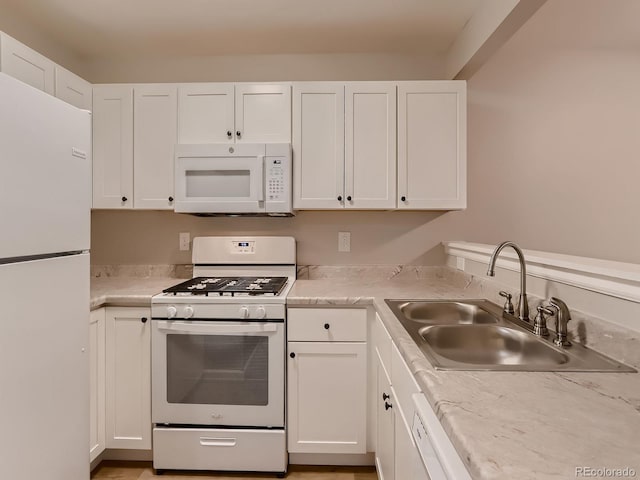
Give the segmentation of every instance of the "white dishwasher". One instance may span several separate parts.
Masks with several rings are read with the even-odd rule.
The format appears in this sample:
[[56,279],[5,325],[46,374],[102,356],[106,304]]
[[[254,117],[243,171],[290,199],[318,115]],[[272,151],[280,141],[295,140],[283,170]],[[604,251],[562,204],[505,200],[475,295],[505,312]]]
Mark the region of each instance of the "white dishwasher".
[[422,393],[417,393],[412,396],[415,407],[412,428],[412,434],[428,477],[432,480],[471,480],[470,476],[428,401]]

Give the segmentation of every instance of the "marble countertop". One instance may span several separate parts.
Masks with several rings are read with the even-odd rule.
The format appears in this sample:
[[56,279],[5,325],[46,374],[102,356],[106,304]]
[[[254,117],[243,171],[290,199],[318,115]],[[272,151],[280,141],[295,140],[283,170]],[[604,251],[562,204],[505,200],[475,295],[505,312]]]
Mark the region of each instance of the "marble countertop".
[[473,478],[482,479],[519,480],[565,479],[576,478],[576,467],[609,468],[633,468],[640,477],[640,374],[606,373],[481,372],[437,371],[431,365],[385,303],[384,298],[426,299],[449,298],[487,298],[481,284],[450,274],[432,278],[401,278],[383,281],[321,279],[317,280],[297,280],[288,297],[288,305],[373,305],[379,314]]
[[[427,360],[384,302],[384,298],[488,298],[494,301],[496,292],[488,291],[482,283],[444,268],[425,273],[405,272],[392,278],[367,280],[370,276],[358,275],[343,279],[297,280],[288,296],[287,305],[372,305],[376,309],[471,474],[476,479],[524,480],[563,479],[576,478],[576,467],[605,468],[632,468],[640,478],[640,374],[604,373],[470,372],[436,371]],[[91,279],[91,309],[107,305],[130,306],[148,306],[152,295],[180,281],[172,277],[103,277]]]

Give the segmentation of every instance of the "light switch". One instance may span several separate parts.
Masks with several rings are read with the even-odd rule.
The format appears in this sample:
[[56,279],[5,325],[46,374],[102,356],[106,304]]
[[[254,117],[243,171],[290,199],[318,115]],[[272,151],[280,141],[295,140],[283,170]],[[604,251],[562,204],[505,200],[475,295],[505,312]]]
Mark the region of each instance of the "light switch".
[[180,251],[189,251],[190,249],[190,233],[188,232],[183,232],[179,234],[179,247]]
[[341,252],[350,252],[350,232],[338,232],[338,251]]

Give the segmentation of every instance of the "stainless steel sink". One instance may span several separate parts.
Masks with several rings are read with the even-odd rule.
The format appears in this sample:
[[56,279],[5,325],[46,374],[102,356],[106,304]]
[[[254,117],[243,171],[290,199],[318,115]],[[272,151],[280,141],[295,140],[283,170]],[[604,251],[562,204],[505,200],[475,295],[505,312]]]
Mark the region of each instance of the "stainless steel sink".
[[387,303],[400,322],[436,369],[445,370],[486,370],[632,372],[636,370],[576,343],[567,348],[558,347],[548,339],[534,335],[530,330],[531,326],[514,317],[509,319],[503,316],[501,308],[486,300],[388,300]]

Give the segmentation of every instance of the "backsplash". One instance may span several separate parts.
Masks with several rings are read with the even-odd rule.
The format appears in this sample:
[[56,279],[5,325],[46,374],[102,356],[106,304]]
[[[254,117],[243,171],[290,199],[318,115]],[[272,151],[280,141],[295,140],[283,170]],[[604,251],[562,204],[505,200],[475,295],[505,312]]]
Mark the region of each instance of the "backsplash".
[[189,264],[179,264],[177,265],[91,265],[90,272],[91,278],[112,277],[136,277],[145,278],[156,277],[185,278],[191,278],[193,275],[193,266]]

